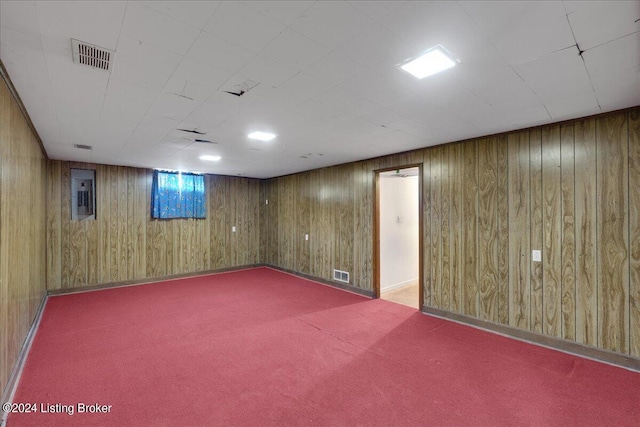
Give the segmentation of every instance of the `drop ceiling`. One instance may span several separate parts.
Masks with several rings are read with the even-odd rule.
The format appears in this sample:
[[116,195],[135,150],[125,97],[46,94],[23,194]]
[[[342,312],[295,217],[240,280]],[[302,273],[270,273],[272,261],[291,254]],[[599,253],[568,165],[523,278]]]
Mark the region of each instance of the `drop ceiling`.
[[[99,2],[9,1],[0,1],[0,57],[27,109],[50,158],[68,160],[265,178],[640,105],[640,1],[471,1],[467,2],[339,1]],[[459,62],[455,67],[420,81],[398,69],[398,65],[437,45],[443,45]],[[71,38],[115,52],[108,72],[73,62]],[[268,143],[247,139],[247,134],[254,131],[272,132],[278,136]],[[201,155],[222,156],[216,163],[199,159]],[[91,145],[93,150],[78,149],[74,145]],[[227,92],[244,91],[241,97]]]

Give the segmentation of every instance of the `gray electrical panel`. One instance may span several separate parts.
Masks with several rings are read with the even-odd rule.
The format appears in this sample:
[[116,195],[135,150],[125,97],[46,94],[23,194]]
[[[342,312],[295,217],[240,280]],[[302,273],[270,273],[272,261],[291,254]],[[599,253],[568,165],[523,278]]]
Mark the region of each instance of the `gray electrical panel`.
[[95,196],[95,170],[77,169],[71,169],[71,206],[72,220],[96,219],[95,210],[96,205]]

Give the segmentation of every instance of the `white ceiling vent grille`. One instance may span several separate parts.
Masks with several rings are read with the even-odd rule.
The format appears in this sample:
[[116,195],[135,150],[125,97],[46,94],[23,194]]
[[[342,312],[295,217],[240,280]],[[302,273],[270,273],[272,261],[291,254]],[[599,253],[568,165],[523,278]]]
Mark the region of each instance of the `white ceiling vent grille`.
[[71,39],[72,43],[73,62],[87,65],[96,68],[109,71],[111,66],[111,62],[113,58],[114,52],[97,46],[74,39]]

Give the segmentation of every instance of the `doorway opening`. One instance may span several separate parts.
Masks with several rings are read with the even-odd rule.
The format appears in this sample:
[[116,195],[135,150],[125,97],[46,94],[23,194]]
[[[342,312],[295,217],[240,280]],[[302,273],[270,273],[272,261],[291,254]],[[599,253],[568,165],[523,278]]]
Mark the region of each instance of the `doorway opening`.
[[421,250],[422,221],[421,208],[421,166],[408,166],[400,168],[376,172],[376,282],[376,296],[391,301],[418,309],[422,309],[422,273]]

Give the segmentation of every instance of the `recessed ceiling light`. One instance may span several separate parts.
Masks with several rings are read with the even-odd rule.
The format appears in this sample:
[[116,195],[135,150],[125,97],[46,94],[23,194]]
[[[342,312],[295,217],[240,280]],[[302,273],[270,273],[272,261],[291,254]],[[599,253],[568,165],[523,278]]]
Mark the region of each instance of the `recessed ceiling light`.
[[256,131],[249,134],[248,133],[248,138],[263,141],[269,141],[276,137],[276,135],[271,133],[265,132]]
[[202,155],[199,157],[201,160],[210,161],[217,161],[221,160],[221,156],[206,155]]
[[416,78],[421,79],[438,73],[456,65],[456,63],[442,46],[439,45],[428,50],[420,56],[405,63],[400,68],[416,77]]

